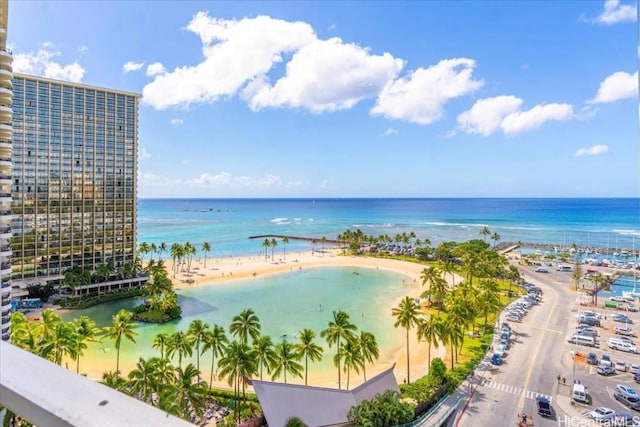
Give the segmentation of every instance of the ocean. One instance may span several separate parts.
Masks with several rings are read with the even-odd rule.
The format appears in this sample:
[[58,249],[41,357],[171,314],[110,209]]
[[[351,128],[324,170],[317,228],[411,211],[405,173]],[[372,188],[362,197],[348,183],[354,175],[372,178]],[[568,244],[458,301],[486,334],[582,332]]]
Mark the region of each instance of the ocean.
[[[442,241],[463,241],[483,237],[479,232],[486,226],[505,241],[618,248],[635,249],[635,237],[640,237],[639,211],[640,199],[140,199],[138,206],[138,243],[191,243],[199,250],[205,241],[213,247],[208,257],[263,255],[262,239],[250,239],[251,236],[271,234],[333,239],[345,231],[360,229],[367,235],[414,233],[422,240],[429,239],[434,247]],[[151,342],[157,333],[185,330],[193,319],[228,326],[233,316],[245,308],[253,308],[263,324],[263,332],[277,342],[283,339],[297,341],[297,331],[308,326],[319,334],[329,320],[332,310],[345,310],[360,329],[374,332],[381,350],[381,363],[386,366],[396,362],[396,353],[404,344],[404,332],[394,327],[389,302],[406,295],[408,286],[403,275],[375,270],[346,268],[308,269],[208,286],[203,285],[178,291],[183,318],[161,325],[140,325],[135,344],[123,341],[121,362],[124,371],[131,369],[139,358],[156,354]],[[109,325],[112,315],[122,308],[129,309],[140,302],[136,300],[122,300],[64,314],[65,321],[84,314],[96,320],[99,326]],[[85,361],[100,372],[91,372],[99,376],[104,368],[114,366],[115,355],[110,341],[88,347]],[[327,346],[323,363],[314,364],[312,385],[335,387],[334,369],[330,350]],[[286,253],[311,249],[311,242],[290,240]]]
[[[550,244],[566,247],[576,244],[581,247],[636,250],[636,239],[640,249],[640,198],[598,198],[594,199],[572,198],[483,198],[389,199],[349,198],[345,199],[140,199],[138,205],[138,244],[143,242],[172,244],[190,242],[199,250],[203,242],[207,242],[213,247],[208,257],[255,255],[263,253],[262,239],[250,239],[251,236],[270,234],[332,239],[347,230],[361,229],[366,235],[388,235],[393,238],[396,234],[414,232],[420,240],[428,239],[434,247],[444,241],[462,241],[484,237],[479,233],[486,225],[492,233],[498,233],[503,241]],[[311,250],[311,242],[290,240],[286,251]]]

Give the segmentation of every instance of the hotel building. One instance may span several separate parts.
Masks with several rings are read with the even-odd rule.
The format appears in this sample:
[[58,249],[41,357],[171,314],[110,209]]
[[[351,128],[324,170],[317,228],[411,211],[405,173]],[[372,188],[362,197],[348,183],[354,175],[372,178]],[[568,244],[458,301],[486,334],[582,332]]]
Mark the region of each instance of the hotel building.
[[2,340],[7,340],[10,334],[11,292],[11,249],[10,245],[11,231],[11,190],[12,120],[12,100],[13,96],[12,73],[12,54],[6,47],[7,38],[8,2],[4,0],[0,5],[0,332]]
[[111,263],[116,269],[134,263],[136,232],[137,145],[138,94],[24,75],[14,74],[13,79],[13,119],[11,192],[12,270],[11,277],[14,288],[60,282],[66,270],[77,267],[93,271],[101,264]]

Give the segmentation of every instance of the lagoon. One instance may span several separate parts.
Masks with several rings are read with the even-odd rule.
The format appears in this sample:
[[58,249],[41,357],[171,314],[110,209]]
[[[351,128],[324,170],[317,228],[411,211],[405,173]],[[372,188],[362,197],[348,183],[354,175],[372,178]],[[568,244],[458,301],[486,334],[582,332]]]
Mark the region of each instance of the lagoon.
[[[395,319],[391,316],[391,307],[409,293],[410,284],[407,276],[387,271],[367,268],[343,267],[321,267],[295,270],[285,273],[186,288],[178,291],[179,302],[183,310],[182,318],[163,325],[141,324],[137,331],[136,344],[123,340],[121,348],[121,368],[125,372],[133,368],[138,358],[158,355],[158,350],[152,348],[153,338],[160,332],[170,333],[187,329],[192,320],[199,319],[211,325],[218,324],[227,329],[233,317],[246,308],[252,308],[261,320],[262,333],[271,337],[275,343],[285,339],[293,343],[298,341],[297,331],[309,327],[318,334],[317,342],[325,349],[322,362],[310,364],[310,379],[317,376],[312,373],[335,372],[332,362],[335,348],[330,349],[319,335],[331,319],[333,310],[342,310],[350,314],[350,319],[358,328],[372,333],[376,336],[381,352],[380,363],[392,363],[393,356],[404,344],[404,330],[394,328]],[[81,361],[81,371],[99,378],[102,371],[115,370],[115,349],[112,341],[106,340],[90,347]],[[84,314],[95,320],[100,327],[111,324],[111,316],[122,308],[129,309],[141,302],[131,299],[103,304],[82,310],[70,311],[62,315],[66,321]],[[200,362],[203,373],[208,373],[207,363]],[[312,385],[332,386],[336,384],[314,384]],[[205,355],[203,360],[210,360],[210,355]]]

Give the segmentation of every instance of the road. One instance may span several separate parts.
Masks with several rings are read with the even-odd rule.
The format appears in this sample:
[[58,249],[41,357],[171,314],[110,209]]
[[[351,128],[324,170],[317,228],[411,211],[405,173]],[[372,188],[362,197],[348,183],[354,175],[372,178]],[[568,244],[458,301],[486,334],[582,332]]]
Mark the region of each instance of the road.
[[[535,397],[542,394],[551,399],[553,408],[553,398],[559,393],[566,393],[570,386],[572,371],[562,364],[562,357],[566,347],[566,339],[575,323],[575,315],[570,308],[575,304],[576,294],[570,290],[570,273],[563,273],[552,271],[548,273],[537,273],[526,267],[521,267],[525,280],[538,286],[543,290],[543,298],[541,303],[532,307],[520,323],[510,323],[517,333],[517,337],[509,349],[502,365],[494,366],[487,361],[483,361],[474,378],[475,389],[465,410],[459,418],[457,426],[483,426],[496,425],[503,426],[516,425],[517,416],[522,413],[533,414],[536,426],[557,426],[556,413],[552,419],[543,419],[537,415]],[[559,373],[566,378],[566,385],[558,382],[556,377]]]

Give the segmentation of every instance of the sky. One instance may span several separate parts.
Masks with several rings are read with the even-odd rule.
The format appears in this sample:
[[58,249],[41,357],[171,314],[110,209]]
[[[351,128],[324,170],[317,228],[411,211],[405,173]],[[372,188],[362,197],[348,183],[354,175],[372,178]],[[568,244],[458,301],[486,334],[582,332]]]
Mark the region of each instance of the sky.
[[8,43],[14,54],[13,71],[139,93],[138,196],[143,198],[406,197],[638,197],[640,193],[638,89],[638,2],[626,0],[554,1],[283,1],[9,1]]

